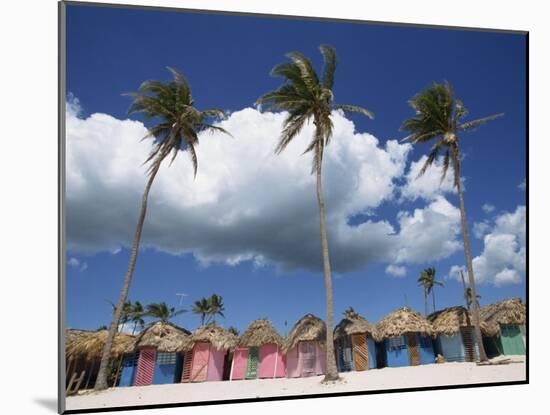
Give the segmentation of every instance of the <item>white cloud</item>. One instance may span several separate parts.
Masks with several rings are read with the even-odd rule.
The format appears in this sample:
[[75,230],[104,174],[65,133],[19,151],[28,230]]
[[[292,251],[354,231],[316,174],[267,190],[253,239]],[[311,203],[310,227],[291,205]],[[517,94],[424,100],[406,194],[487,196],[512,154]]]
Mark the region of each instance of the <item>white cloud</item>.
[[[491,231],[484,236],[484,247],[481,254],[473,259],[474,276],[479,283],[491,283],[497,286],[514,283],[519,283],[524,278],[525,272],[526,250],[526,206],[518,206],[514,212],[501,214],[496,219]],[[452,266],[448,276],[459,279],[457,272],[458,267]]]
[[527,190],[526,189],[526,179],[524,179],[518,186],[519,189],[523,191]]
[[453,170],[449,166],[445,179],[441,181],[443,165],[443,157],[438,157],[422,176],[418,177],[420,171],[427,160],[427,156],[423,155],[418,161],[412,162],[406,175],[405,176],[406,182],[401,191],[402,198],[410,200],[414,200],[420,198],[427,200],[432,200],[443,194],[456,191],[453,185]]
[[406,267],[392,264],[391,264],[386,267],[385,272],[395,277],[404,277],[406,274]]
[[493,212],[495,210],[495,206],[487,203],[486,203],[482,205],[482,209],[486,214]]
[[[218,133],[201,135],[198,148],[199,170],[195,181],[187,153],[180,154],[172,166],[163,165],[152,188],[141,245],[174,254],[192,253],[204,266],[216,260],[232,265],[248,260],[258,267],[273,262],[281,269],[301,268],[318,271],[321,267],[318,210],[315,194],[315,176],[311,175],[311,154],[301,155],[313,135],[313,125],[308,125],[280,156],[273,155],[285,113],[262,113],[250,107],[236,112],[220,124],[233,134],[233,138]],[[334,113],[334,133],[324,159],[323,185],[331,260],[335,272],[345,272],[374,261],[393,262],[419,262],[446,257],[461,247],[457,240],[458,210],[441,195],[433,195],[429,205],[412,213],[400,212],[397,227],[385,220],[369,220],[356,226],[348,225],[348,217],[361,213],[372,213],[382,203],[395,197],[397,180],[403,176],[411,145],[388,140],[383,146],[373,135],[355,132],[354,124],[340,113]],[[94,114],[82,120],[69,108],[67,112],[67,218],[68,248],[77,252],[117,251],[131,243],[146,177],[143,163],[152,147],[152,140],[139,141],[147,132],[142,123],[130,120],[118,120],[106,114]]]
[[85,271],[88,267],[88,265],[86,262],[82,262],[76,258],[75,257],[71,257],[67,262],[67,263],[71,268],[79,270],[81,272]]
[[71,257],[67,262],[69,266],[74,267],[78,267],[80,265],[80,261],[77,258]]
[[491,226],[489,222],[490,221],[485,220],[481,222],[475,222],[473,226],[473,233],[476,238],[481,239],[483,238],[486,233],[490,230]]

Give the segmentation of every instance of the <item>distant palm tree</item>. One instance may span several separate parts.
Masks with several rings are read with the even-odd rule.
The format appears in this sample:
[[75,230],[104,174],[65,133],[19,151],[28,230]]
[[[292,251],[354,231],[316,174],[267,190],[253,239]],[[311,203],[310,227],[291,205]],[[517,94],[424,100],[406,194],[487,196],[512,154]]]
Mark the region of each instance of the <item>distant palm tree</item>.
[[[463,193],[461,182],[461,165],[458,133],[469,131],[502,115],[498,114],[467,122],[461,122],[462,118],[468,114],[466,107],[454,94],[450,84],[446,82],[443,84],[435,83],[430,87],[414,96],[409,102],[416,114],[414,118],[407,119],[401,126],[402,130],[407,131],[410,135],[403,140],[410,140],[413,144],[420,144],[436,140],[425,163],[419,173],[420,177],[433,163],[440,152],[444,152],[442,180],[446,177],[448,168],[452,164],[454,176],[454,186],[456,187],[459,199],[462,229],[469,281],[473,297],[477,296],[469,241]],[[474,301],[474,313],[476,336],[478,340],[479,352],[481,361],[486,361],[487,357],[481,339],[481,332],[479,324],[479,308]]]
[[188,311],[184,309],[177,310],[173,307],[169,307],[164,301],[160,303],[154,303],[146,305],[146,311],[143,316],[151,317],[163,323],[168,323],[172,319],[177,316]]
[[433,299],[433,310],[435,313],[435,291],[434,289],[435,285],[444,286],[442,282],[436,280],[435,277],[436,272],[435,268],[431,267],[423,270],[420,274],[418,280],[419,286],[423,286],[424,290],[425,307],[425,311],[426,317],[428,314],[428,309],[427,298],[431,292]]
[[96,331],[107,330],[108,330],[108,327],[105,325],[101,325],[103,326],[98,327]]
[[228,331],[236,336],[240,335],[239,334],[239,330],[236,327],[232,326],[231,326],[226,330]]
[[209,315],[212,321],[215,323],[215,319],[216,315],[220,315],[221,317],[225,317],[223,311],[226,311],[225,310],[222,297],[216,294],[212,294],[212,295],[209,300],[210,306]]
[[186,151],[190,154],[194,172],[196,177],[198,162],[195,147],[199,142],[198,133],[205,131],[218,131],[227,133],[224,129],[209,123],[210,119],[226,117],[224,111],[217,109],[212,109],[200,111],[195,108],[189,84],[186,78],[176,69],[168,68],[173,76],[172,82],[164,82],[152,80],[146,81],[139,87],[139,92],[127,94],[134,99],[128,113],[143,113],[145,121],[158,120],[156,124],[149,129],[147,137],[154,137],[155,147],[144,163],[150,163],[147,173],[148,177],[142,199],[140,212],[132,244],[129,264],[124,280],[117,306],[105,344],[95,387],[96,391],[108,388],[107,376],[108,366],[113,340],[123,311],[130,285],[136,261],[146,214],[148,198],[151,187],[163,161],[172,153],[171,163],[180,151]]
[[358,112],[372,118],[373,114],[368,110],[358,106],[338,104],[334,103],[333,85],[336,66],[336,52],[331,46],[321,45],[320,49],[324,59],[323,71],[321,79],[317,74],[310,60],[298,52],[291,52],[286,55],[292,62],[279,64],[272,69],[271,74],[285,78],[284,84],[276,90],[267,93],[258,99],[257,103],[275,110],[288,111],[278,145],[275,150],[277,154],[281,153],[286,147],[300,132],[306,123],[312,120],[315,127],[314,136],[304,152],[313,152],[312,174],[316,173],[317,189],[317,199],[319,207],[321,245],[325,283],[327,322],[326,356],[327,362],[326,366],[327,370],[325,380],[338,380],[338,372],[334,353],[333,334],[333,308],[331,272],[325,218],[325,208],[322,190],[322,164],[324,149],[328,145],[333,132],[333,125],[331,117],[333,110],[341,110],[345,112]]
[[[473,296],[472,291],[470,287],[469,286],[466,290],[466,297],[467,309],[470,310],[471,306],[473,303]],[[476,295],[476,301],[478,308],[479,306],[479,299],[481,299],[481,297],[480,295]]]
[[206,318],[209,314],[210,308],[210,303],[209,299],[205,298],[201,298],[203,299],[198,300],[193,303],[193,306],[191,311],[195,314],[199,315],[201,320],[201,325],[202,327],[205,323]]
[[141,331],[144,328],[145,322],[142,317],[144,316],[145,312],[145,311],[142,305],[139,301],[137,301],[132,304],[132,306],[130,315],[130,319],[134,324],[132,331],[132,335],[134,335],[138,326],[139,326]]
[[[130,315],[132,311],[132,303],[130,302],[125,302],[119,321],[116,332],[120,332],[128,322],[130,319]],[[116,305],[110,301],[107,300],[111,306],[113,315],[114,316],[116,312]]]

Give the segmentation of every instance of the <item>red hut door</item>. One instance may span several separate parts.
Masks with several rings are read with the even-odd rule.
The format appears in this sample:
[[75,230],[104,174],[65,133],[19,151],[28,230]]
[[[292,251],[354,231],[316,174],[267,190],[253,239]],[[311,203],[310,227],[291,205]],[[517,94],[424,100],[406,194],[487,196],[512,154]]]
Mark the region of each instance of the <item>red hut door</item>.
[[193,359],[191,371],[190,382],[204,382],[207,378],[207,372],[209,360],[210,348],[210,343],[196,343],[193,350]]
[[156,348],[141,348],[139,354],[136,375],[135,385],[139,386],[152,385],[153,375],[156,359]]
[[316,356],[315,349],[315,343],[308,341],[301,341],[300,344],[300,353],[302,361],[302,376],[312,376],[315,372],[315,360]]

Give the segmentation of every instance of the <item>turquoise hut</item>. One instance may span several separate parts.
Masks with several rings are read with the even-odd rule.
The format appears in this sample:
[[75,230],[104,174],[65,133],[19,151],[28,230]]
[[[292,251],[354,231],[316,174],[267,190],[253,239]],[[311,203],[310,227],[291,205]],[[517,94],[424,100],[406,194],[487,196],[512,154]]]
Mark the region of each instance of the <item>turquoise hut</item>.
[[389,314],[376,324],[376,332],[381,344],[380,356],[381,366],[393,367],[414,366],[422,364],[435,363],[435,356],[432,339],[433,331],[431,323],[416,312],[407,307],[403,307]]
[[520,298],[515,298],[511,299],[506,299],[484,307],[480,308],[480,319],[489,327],[489,332],[484,336],[483,341],[488,357],[493,357],[499,355],[525,355],[526,351],[525,325],[526,319],[526,307]]

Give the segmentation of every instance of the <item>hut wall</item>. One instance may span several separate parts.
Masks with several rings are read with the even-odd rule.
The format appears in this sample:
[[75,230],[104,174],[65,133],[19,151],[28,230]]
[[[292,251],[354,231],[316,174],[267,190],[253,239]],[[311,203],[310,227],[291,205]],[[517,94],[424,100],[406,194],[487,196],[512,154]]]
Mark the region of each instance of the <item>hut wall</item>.
[[430,336],[423,336],[419,334],[416,334],[419,355],[420,357],[420,364],[428,364],[435,363],[435,356],[432,339]]
[[223,373],[225,357],[225,351],[217,349],[211,345],[208,364],[207,375],[207,381],[221,381],[223,378]]
[[258,378],[265,378],[284,377],[284,363],[282,358],[282,354],[277,344],[265,344],[260,347],[259,354],[259,365]]
[[296,378],[301,376],[302,368],[301,361],[299,357],[299,349],[298,351],[299,344],[298,344],[287,352],[286,359],[287,377],[292,378]]
[[154,369],[153,380],[152,384],[166,384],[179,382],[181,378],[182,364],[182,357],[180,353],[167,353],[157,352],[156,364]]
[[153,380],[153,375],[156,359],[156,348],[152,347],[144,347],[139,350],[139,354],[136,372],[136,376],[135,385],[140,386],[150,385]]
[[498,356],[503,353],[502,352],[502,347],[500,341],[500,337],[498,336],[483,336],[483,343],[487,356],[487,357],[492,358]]
[[123,387],[128,386],[133,386],[135,381],[135,377],[138,357],[137,353],[126,354],[123,358],[122,367],[119,382],[117,386]]
[[320,344],[317,342],[315,342],[315,369],[314,373],[317,375],[325,374],[326,372],[326,350],[322,348]]
[[285,355],[280,348],[279,348],[277,352],[277,359],[276,366],[275,377],[278,378],[286,377],[286,357]]
[[501,325],[501,339],[503,354],[506,355],[525,355],[525,349],[522,335],[518,325]]
[[386,365],[389,367],[400,367],[409,366],[409,356],[407,344],[405,336],[399,336],[395,337],[388,338],[384,340],[384,346],[386,353]]
[[241,380],[245,378],[248,356],[248,348],[240,348],[235,350],[233,358],[233,364],[232,362],[233,367],[231,376],[231,380]]
[[369,336],[367,337],[368,353],[368,357],[369,363],[368,365],[369,369],[377,368],[377,361],[376,346],[374,340]]
[[526,329],[525,324],[523,324],[519,326],[522,337],[523,342],[525,349],[527,348],[526,337]]
[[354,370],[354,365],[352,352],[351,341],[351,336],[343,336],[336,341],[335,348],[338,368],[339,372],[345,372],[349,371]]
[[460,333],[452,336],[443,335],[439,335],[437,339],[437,346],[439,353],[441,353],[447,362],[463,362],[465,359],[464,352],[464,348]]
[[193,348],[193,357],[191,371],[190,382],[201,382],[207,380],[207,373],[209,360],[210,350],[210,343],[202,342],[200,343],[196,343]]

